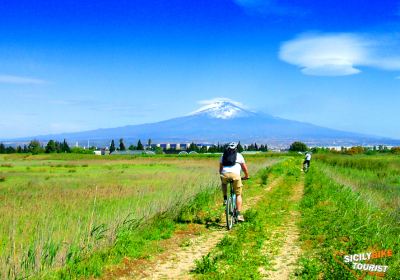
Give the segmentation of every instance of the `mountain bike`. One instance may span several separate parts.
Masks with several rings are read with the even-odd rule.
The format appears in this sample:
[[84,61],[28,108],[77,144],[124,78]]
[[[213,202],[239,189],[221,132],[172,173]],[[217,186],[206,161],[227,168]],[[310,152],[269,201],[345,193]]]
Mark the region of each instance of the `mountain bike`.
[[[236,200],[236,196],[234,192],[233,185],[233,179],[228,179],[227,182],[229,184],[230,194],[228,198],[227,197],[226,211],[227,229],[230,230],[232,229],[234,223],[238,223],[237,209]],[[247,180],[250,178],[246,179],[242,178],[242,180]]]
[[233,184],[233,179],[228,179],[227,181],[229,185],[230,193],[229,197],[227,198],[226,211],[227,229],[230,230],[232,229],[233,225],[233,224],[238,222],[237,215],[236,196],[234,193]]

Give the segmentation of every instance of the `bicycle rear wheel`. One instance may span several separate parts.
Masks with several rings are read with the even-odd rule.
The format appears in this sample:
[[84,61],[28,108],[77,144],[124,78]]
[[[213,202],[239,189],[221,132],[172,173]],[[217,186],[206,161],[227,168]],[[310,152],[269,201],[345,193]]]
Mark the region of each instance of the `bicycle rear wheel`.
[[308,163],[306,163],[304,169],[304,173],[307,173],[309,169],[309,167]]
[[231,230],[233,226],[234,221],[234,217],[235,211],[233,202],[232,197],[229,197],[227,201],[226,207],[226,211],[227,229],[230,230]]

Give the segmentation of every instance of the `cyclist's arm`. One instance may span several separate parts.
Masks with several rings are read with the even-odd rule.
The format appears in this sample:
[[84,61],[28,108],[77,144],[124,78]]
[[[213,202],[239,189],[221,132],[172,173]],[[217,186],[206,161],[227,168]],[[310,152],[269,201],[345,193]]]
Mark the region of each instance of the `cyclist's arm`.
[[222,174],[223,166],[222,162],[221,164],[220,162],[219,173],[220,174]]
[[249,178],[248,168],[247,167],[245,163],[241,163],[241,165],[242,169],[245,174],[244,180],[245,178],[245,180]]

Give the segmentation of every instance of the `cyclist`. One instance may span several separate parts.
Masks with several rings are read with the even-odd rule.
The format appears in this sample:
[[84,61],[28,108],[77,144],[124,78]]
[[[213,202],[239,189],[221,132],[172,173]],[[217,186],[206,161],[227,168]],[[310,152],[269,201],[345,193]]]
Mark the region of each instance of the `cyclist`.
[[308,168],[310,168],[311,154],[310,152],[306,151],[305,154],[305,159],[303,163],[303,169],[302,167],[301,171],[304,171],[305,165],[308,164]]
[[242,186],[241,170],[243,170],[245,174],[243,180],[247,180],[249,178],[248,169],[246,165],[245,161],[243,157],[240,153],[237,153],[237,145],[235,142],[231,142],[220,159],[220,163],[219,172],[222,184],[222,188],[224,200],[224,206],[227,202],[227,179],[233,179],[233,184],[234,192],[236,195],[236,201],[237,209],[238,221],[244,222],[244,218],[241,214],[242,200]]

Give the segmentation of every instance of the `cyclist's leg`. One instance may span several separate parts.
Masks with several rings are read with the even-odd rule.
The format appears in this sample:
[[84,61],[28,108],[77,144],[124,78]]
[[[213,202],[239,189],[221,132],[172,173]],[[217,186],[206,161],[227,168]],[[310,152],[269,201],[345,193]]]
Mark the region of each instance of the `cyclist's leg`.
[[242,203],[242,196],[240,195],[236,195],[236,199],[237,211],[241,212],[239,211],[241,211]]
[[241,214],[241,210],[243,202],[242,195],[242,183],[240,175],[236,174],[235,173],[233,177],[234,181],[233,184],[234,192],[236,195],[236,204],[238,215],[239,222],[240,221],[244,221],[244,220]]
[[224,183],[221,184],[223,195],[225,198],[227,195],[227,184],[222,184]]
[[221,186],[223,194],[224,201],[224,205],[227,198],[227,180],[228,178],[223,174],[220,175],[221,181]]

